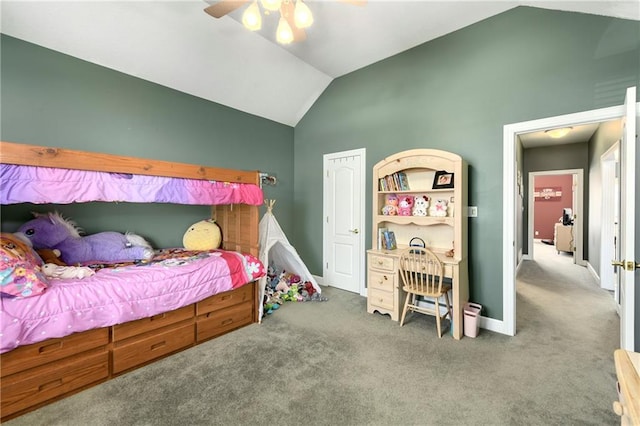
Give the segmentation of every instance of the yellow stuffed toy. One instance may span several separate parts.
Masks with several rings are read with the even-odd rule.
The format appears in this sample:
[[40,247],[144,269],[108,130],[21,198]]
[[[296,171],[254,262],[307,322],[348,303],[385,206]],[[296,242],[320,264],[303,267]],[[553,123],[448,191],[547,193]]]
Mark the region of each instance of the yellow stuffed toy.
[[220,228],[213,219],[207,219],[196,223],[189,227],[183,237],[183,244],[186,249],[191,250],[210,250],[220,248],[222,237]]

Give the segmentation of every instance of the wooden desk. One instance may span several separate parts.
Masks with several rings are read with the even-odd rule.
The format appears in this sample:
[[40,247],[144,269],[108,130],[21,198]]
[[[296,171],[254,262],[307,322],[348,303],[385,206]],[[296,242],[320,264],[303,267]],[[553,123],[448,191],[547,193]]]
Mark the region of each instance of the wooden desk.
[[[403,248],[401,247],[397,250],[381,250],[373,249],[367,251],[368,264],[367,285],[368,289],[367,300],[367,313],[377,312],[390,315],[392,320],[399,321],[407,294],[403,291],[398,269],[400,254]],[[436,252],[436,256],[444,263],[444,276],[452,280],[452,295],[451,300],[453,315],[453,336],[456,340],[463,336],[463,314],[464,304],[469,300],[467,259],[461,259],[446,257],[443,252]]]
[[613,403],[614,412],[621,417],[621,425],[640,425],[640,353],[619,349],[614,352],[614,358],[617,377],[620,389],[620,400]]

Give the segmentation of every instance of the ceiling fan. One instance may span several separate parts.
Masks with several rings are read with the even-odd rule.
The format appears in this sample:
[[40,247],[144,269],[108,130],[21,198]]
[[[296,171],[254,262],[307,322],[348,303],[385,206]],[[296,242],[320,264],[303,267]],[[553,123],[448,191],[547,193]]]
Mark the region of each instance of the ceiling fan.
[[[313,22],[313,17],[310,10],[302,0],[259,0],[219,0],[218,2],[204,9],[204,11],[215,18],[220,18],[236,10],[251,1],[251,5],[247,8],[243,14],[242,21],[244,26],[252,31],[256,31],[260,29],[262,19],[258,3],[260,3],[266,14],[273,12],[280,12],[280,19],[276,33],[276,38],[279,43],[284,44],[306,40],[306,33],[304,29],[309,27]],[[338,0],[362,6],[367,0]]]

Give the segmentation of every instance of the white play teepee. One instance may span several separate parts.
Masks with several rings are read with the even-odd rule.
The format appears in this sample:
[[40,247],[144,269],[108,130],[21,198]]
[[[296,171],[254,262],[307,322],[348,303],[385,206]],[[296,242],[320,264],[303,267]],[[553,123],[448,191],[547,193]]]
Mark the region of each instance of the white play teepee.
[[[277,267],[300,276],[300,279],[304,282],[309,281],[317,292],[321,294],[321,289],[293,246],[289,242],[272,212],[276,200],[265,200],[267,211],[259,223],[259,258],[267,269],[269,262],[273,262]],[[259,321],[261,321],[263,314],[263,303],[267,281],[267,277],[260,278],[260,298]]]

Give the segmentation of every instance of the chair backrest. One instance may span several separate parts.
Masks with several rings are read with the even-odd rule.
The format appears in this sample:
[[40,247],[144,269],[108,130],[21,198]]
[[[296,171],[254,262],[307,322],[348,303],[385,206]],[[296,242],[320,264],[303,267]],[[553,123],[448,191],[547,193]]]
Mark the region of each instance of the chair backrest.
[[405,291],[412,293],[439,295],[442,289],[443,275],[443,264],[433,252],[427,248],[415,247],[404,249],[400,256],[399,267],[399,271],[403,281]]

